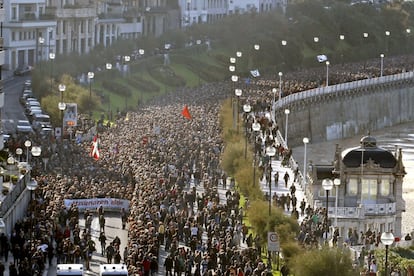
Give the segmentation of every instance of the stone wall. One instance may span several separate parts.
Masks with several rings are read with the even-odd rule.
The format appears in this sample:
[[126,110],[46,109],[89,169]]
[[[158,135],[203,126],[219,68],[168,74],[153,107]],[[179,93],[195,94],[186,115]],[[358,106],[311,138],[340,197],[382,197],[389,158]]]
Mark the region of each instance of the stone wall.
[[305,91],[301,97],[296,95],[294,100],[288,99],[280,104],[276,111],[276,118],[281,132],[285,133],[285,109],[289,109],[288,126],[289,147],[301,145],[303,137],[308,137],[312,143],[316,143],[367,134],[369,132],[414,120],[414,82],[412,77],[391,81],[375,83],[371,85],[354,87],[346,89],[330,89],[329,93],[320,93],[320,91]]

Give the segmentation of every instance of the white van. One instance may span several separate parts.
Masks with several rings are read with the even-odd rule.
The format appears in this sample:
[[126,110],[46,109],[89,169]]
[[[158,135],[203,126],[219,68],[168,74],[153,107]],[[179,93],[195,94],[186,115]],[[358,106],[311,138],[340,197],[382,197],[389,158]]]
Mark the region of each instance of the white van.
[[84,274],[83,264],[58,264],[57,266],[56,275],[59,276],[83,276]]
[[127,267],[125,264],[101,264],[100,267],[100,276],[113,275],[124,276],[128,276],[128,272]]

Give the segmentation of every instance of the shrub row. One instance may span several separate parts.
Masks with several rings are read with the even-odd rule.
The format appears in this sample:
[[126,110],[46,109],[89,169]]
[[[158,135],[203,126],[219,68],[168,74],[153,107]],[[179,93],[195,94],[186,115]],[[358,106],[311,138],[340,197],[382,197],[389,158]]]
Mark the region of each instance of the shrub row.
[[181,87],[185,86],[186,82],[183,78],[175,74],[175,72],[168,66],[158,65],[154,64],[154,65],[149,66],[149,73],[151,77],[166,85],[174,87]]
[[127,79],[127,83],[131,86],[143,92],[158,92],[160,91],[160,87],[151,81],[150,80],[146,80],[138,76],[136,76],[135,74],[133,78],[129,78]]
[[104,80],[102,83],[102,85],[106,90],[111,91],[111,92],[124,97],[128,97],[132,95],[130,88],[120,83],[115,82],[111,80]]

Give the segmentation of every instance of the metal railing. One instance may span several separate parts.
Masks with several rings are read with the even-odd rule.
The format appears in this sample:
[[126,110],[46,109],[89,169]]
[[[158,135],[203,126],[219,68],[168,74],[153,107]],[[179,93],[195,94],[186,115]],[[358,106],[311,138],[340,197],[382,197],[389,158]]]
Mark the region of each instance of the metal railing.
[[14,186],[5,197],[0,206],[0,217],[3,217],[6,212],[8,211],[16,200],[26,188],[26,184],[30,179],[30,175],[26,173],[25,175],[18,180],[16,184],[13,184]]
[[347,92],[353,90],[364,88],[372,87],[384,84],[386,84],[408,80],[413,80],[414,72],[406,72],[403,73],[374,78],[366,79],[334,85],[316,88],[292,94],[285,97],[281,98],[280,102],[276,104],[276,108],[282,109],[286,106],[295,102],[319,96],[325,96],[330,94],[334,94]]

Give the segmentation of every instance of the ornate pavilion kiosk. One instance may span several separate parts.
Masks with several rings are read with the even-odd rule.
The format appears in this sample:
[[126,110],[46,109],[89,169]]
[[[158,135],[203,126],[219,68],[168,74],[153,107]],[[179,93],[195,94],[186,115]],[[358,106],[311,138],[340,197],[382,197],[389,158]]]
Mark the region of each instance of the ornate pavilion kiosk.
[[346,239],[349,230],[360,232],[372,231],[379,232],[392,231],[395,237],[401,237],[402,212],[405,212],[405,202],[402,197],[402,191],[403,179],[406,173],[402,161],[402,153],[400,148],[393,153],[377,146],[376,138],[368,135],[360,139],[360,146],[342,151],[338,144],[336,148],[333,166],[323,166],[313,165],[311,172],[312,183],[311,191],[316,206],[328,207],[328,220],[330,225],[339,229],[340,236]]

